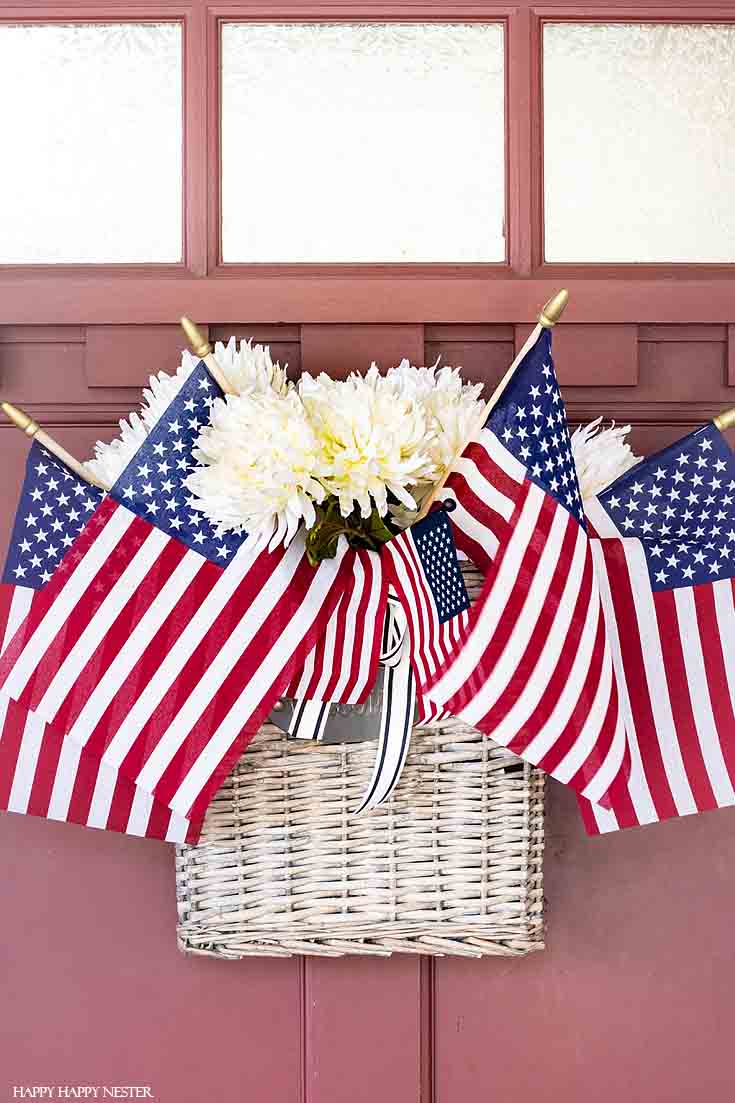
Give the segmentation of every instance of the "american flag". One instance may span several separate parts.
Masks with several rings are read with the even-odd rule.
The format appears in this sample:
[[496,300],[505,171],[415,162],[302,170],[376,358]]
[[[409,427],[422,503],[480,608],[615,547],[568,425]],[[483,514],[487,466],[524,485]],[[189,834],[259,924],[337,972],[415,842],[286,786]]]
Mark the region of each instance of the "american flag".
[[459,530],[458,544],[487,571],[480,597],[472,609],[462,645],[444,667],[422,687],[430,699],[598,803],[627,771],[626,741],[590,546],[585,527],[564,407],[554,371],[549,330],[543,330],[517,367],[474,442],[468,446],[446,487],[459,503],[451,518]]
[[195,462],[192,453],[198,431],[220,391],[200,362],[74,542],[47,587],[35,596],[29,614],[0,659],[0,682],[7,693],[159,799],[184,818],[201,819],[214,792],[326,627],[351,564],[349,551],[342,542],[337,556],[314,569],[307,564],[303,541],[297,536],[287,550],[258,551],[244,535],[219,537],[195,509],[183,481]]
[[411,655],[418,685],[423,688],[461,644],[468,621],[469,599],[459,565],[451,524],[445,508],[436,509],[423,519],[401,533],[384,547],[391,561],[391,580],[406,614],[411,638]]
[[615,795],[610,811],[580,801],[587,829],[597,833],[735,804],[735,608],[733,586],[735,575],[735,455],[717,428],[710,423],[631,469],[586,506],[591,526],[602,539],[592,541],[631,751],[631,772],[627,786]]
[[376,678],[386,612],[387,588],[380,554],[357,548],[351,556],[352,572],[324,633],[307,657],[303,667],[294,678],[286,694],[301,703],[306,700],[347,704],[362,704],[369,695]]
[[[201,828],[176,814],[110,766],[104,764],[31,711],[4,695],[0,696],[0,807],[6,810],[177,842],[195,842]],[[59,561],[99,502],[102,493],[82,481],[34,441],[29,452],[25,476],[0,589],[0,640],[4,646],[28,613],[34,592],[49,582]]]

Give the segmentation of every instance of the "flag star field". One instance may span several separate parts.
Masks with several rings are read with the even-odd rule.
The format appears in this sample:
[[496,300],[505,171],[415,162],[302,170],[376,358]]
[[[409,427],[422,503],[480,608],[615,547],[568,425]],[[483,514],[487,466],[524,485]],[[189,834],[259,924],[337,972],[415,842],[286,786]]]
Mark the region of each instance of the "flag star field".
[[79,478],[34,440],[28,455],[25,478],[16,515],[2,582],[39,590],[47,583],[66,552],[103,497],[103,492]]
[[521,362],[486,423],[511,454],[523,464],[529,479],[548,493],[572,515],[583,528],[585,523],[577,477],[571,450],[565,409],[553,365],[550,336],[547,329],[539,338],[534,348]]
[[204,363],[200,362],[191,374],[172,403],[158,421],[142,446],[117,480],[111,492],[113,498],[147,521],[213,562],[224,566],[247,538],[247,533],[217,535],[214,527],[205,516],[194,508],[194,499],[185,484],[186,478],[196,465],[193,450],[201,428],[209,423],[211,405],[224,394],[209,374]]
[[413,526],[412,533],[415,547],[435,602],[438,620],[441,625],[470,607],[470,603],[458,561],[450,523],[446,511],[438,510],[431,513],[422,521]]
[[643,542],[653,591],[710,582],[735,575],[735,456],[719,430],[710,423],[627,472],[598,497],[622,537],[635,537]]

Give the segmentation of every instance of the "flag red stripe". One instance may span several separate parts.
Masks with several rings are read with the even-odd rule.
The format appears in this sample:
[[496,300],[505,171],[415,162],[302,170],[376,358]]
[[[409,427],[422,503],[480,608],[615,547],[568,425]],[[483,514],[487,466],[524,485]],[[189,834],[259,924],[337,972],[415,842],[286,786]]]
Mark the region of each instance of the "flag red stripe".
[[616,623],[620,637],[622,659],[627,689],[636,723],[646,780],[659,818],[666,818],[678,814],[666,777],[666,773],[657,738],[655,738],[655,722],[647,683],[636,609],[623,542],[609,539],[603,542],[603,553],[609,578]]
[[[532,583],[555,515],[559,508],[553,499],[545,494],[538,516],[537,525],[526,546],[515,583],[508,593],[499,623],[482,656],[464,684],[445,706],[455,714],[471,700],[481,695],[484,684],[505,650],[523,610],[529,589]],[[502,558],[498,558],[485,581],[481,595],[473,610],[473,616],[477,617],[491,594],[492,588],[502,563]],[[532,484],[526,483],[526,497]]]
[[[44,662],[36,667],[18,699],[30,710],[36,709],[65,658],[75,645],[89,622],[99,608],[106,594],[138,552],[138,541],[144,540],[149,528],[136,517],[127,531],[125,539],[119,542],[98,573],[104,572],[104,581],[95,579],[87,587],[59,628],[44,655]],[[97,525],[93,518],[86,527],[93,530]],[[39,595],[34,598],[31,614],[33,614]],[[40,593],[45,599],[47,586]],[[75,555],[75,547],[69,550]]]
[[[297,645],[286,665],[279,669],[271,683],[264,686],[256,709],[243,719],[242,726],[227,750],[200,789],[194,802],[187,811],[187,817],[194,819],[203,816],[213,796],[288,684],[295,671],[324,630],[339,599],[342,587],[353,570],[347,555],[335,577],[329,596],[321,604],[309,630]],[[290,619],[294,593],[305,593],[308,604],[308,590],[316,584],[316,572],[303,557],[298,567],[291,585],[259,628],[252,641],[235,664],[202,714],[199,721],[205,731],[215,731],[232,709],[262,656],[268,640],[272,640],[285,620]],[[179,757],[171,762],[154,788],[155,794],[167,804],[173,797],[180,780],[197,759],[201,746],[185,740]]]
[[663,590],[654,594],[654,603],[667,683],[681,756],[696,806],[701,809],[716,807],[716,799],[710,783],[697,732],[697,727],[688,684],[688,676],[682,649],[674,592]]
[[62,746],[62,741],[50,738],[48,726],[44,725],[41,747],[39,751],[39,758],[44,761],[44,770],[35,770],[27,810],[29,814],[37,816],[46,816],[48,810]]
[[[506,687],[483,718],[483,727],[489,734],[521,697],[533,674],[557,615],[558,605],[578,538],[579,527],[574,519],[569,515],[560,551],[545,601],[538,619],[530,635],[523,655]],[[577,615],[581,617],[580,623],[584,623],[584,610],[588,604],[592,578],[591,559],[587,557],[573,616],[553,674],[549,680],[547,690],[522,731],[508,745],[514,750],[516,745],[525,747],[539,728],[535,723],[540,707],[550,714],[561,693],[571,666],[579,636],[577,629]]]
[[[713,588],[707,584],[693,587],[693,594],[700,631],[708,689],[716,726],[720,739],[720,744],[727,771],[731,779],[735,779],[735,717],[726,670],[725,638],[718,622]],[[729,585],[735,592],[735,585],[732,580]],[[730,661],[735,661],[735,656],[731,656]]]
[[110,521],[117,507],[110,499],[104,499],[54,572],[48,584],[34,594],[29,613],[8,644],[0,658],[0,688],[4,685],[26,643],[34,633],[62,590],[79,566],[83,558],[100,532]]
[[[380,655],[383,625],[385,621],[387,602],[387,582],[384,577],[382,561],[377,558],[374,553],[359,551],[364,568],[366,580],[357,613],[355,633],[358,639],[364,634],[369,634],[370,644],[369,671],[365,684],[354,703],[361,704],[367,699],[373,687],[377,674]],[[350,679],[341,696],[352,699],[359,678],[361,652],[359,647],[355,647],[353,654],[353,661]],[[367,619],[371,594],[377,575],[379,590],[378,604],[372,623],[367,623]]]
[[0,737],[0,807],[7,807],[11,791],[26,721],[26,710],[16,702],[12,700],[7,700],[7,709]]
[[[474,463],[481,474],[493,488],[505,497],[513,501],[517,498],[522,483],[511,475],[497,462],[492,457],[480,441],[472,441],[462,454],[462,458]],[[494,435],[492,430],[484,429],[480,436],[490,444]]]
[[[266,555],[267,563],[258,562],[244,578],[194,649],[176,677],[142,727],[120,768],[129,776],[136,777],[157,745],[160,732],[167,729],[224,644],[230,637],[256,594],[263,588],[276,565],[283,557],[283,549]],[[162,657],[181,632],[181,624],[187,624],[204,599],[199,590],[203,577],[201,571],[185,596],[191,601],[191,608],[179,603],[163,629],[164,639],[159,632],[144,653],[144,664],[138,664],[126,681],[126,689],[134,702],[160,666]],[[224,706],[223,685],[196,722],[202,733],[214,731],[213,718],[217,716],[218,706]],[[279,636],[280,607],[278,603],[267,620],[266,639],[275,639]],[[107,709],[112,736],[124,721],[124,715],[117,714],[118,694]],[[261,664],[263,652],[255,653],[248,649],[251,664],[249,675]],[[174,792],[162,789],[160,780],[153,790],[166,804]],[[314,576],[314,570],[303,560],[300,566]],[[104,717],[95,731],[95,737],[104,723]],[[253,666],[253,653],[258,659]]]
[[[408,552],[409,538],[399,539],[390,542],[387,546],[393,557],[400,561],[407,577],[410,593],[405,595],[407,607],[409,631],[412,639],[412,652],[417,681],[420,683],[423,679],[427,661],[428,638],[425,623],[430,617],[430,604],[421,583],[420,576],[416,576],[413,562]],[[403,585],[396,574],[395,584],[399,592],[403,592]]]
[[[119,611],[110,630],[103,635],[81,672],[72,683],[54,718],[54,724],[62,730],[69,731],[78,718],[91,693],[104,676],[121,649],[161,590],[187,553],[187,547],[176,541],[168,541],[160,554],[152,564],[144,578],[130,595],[129,599]],[[94,614],[90,606],[87,619]],[[133,552],[141,551],[138,546]]]

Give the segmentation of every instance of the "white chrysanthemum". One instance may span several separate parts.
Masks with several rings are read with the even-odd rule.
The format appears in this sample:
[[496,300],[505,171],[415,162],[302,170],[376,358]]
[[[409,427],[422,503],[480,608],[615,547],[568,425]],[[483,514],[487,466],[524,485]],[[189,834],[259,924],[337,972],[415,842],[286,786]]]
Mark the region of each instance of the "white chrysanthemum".
[[571,436],[571,446],[583,500],[591,497],[600,492],[622,474],[640,462],[625,439],[631,429],[630,425],[618,427],[613,423],[609,428],[599,430],[603,418],[599,417],[588,425],[578,427]]
[[199,465],[185,481],[194,498],[193,507],[205,514],[219,531],[249,532],[258,543],[269,540],[272,548],[282,542],[289,544],[302,520],[308,529],[315,521],[314,502],[324,501],[325,491],[315,477],[322,449],[295,389],[284,395],[269,391],[228,397],[213,404],[210,424],[199,435],[194,453]]
[[278,362],[272,363],[269,346],[255,345],[249,340],[241,340],[238,346],[235,337],[231,337],[226,346],[221,342],[215,343],[214,356],[237,394],[264,393],[271,390],[279,394],[286,394],[291,386],[287,378],[287,364],[282,368]]
[[316,378],[304,374],[299,382],[299,392],[320,447],[319,478],[329,493],[338,499],[342,515],[346,517],[359,507],[361,517],[368,518],[375,506],[382,517],[388,512],[388,494],[392,493],[397,500],[412,510],[417,503],[409,488],[437,479],[437,468],[431,456],[433,433],[422,404],[416,397],[405,393],[396,381],[380,375],[374,363],[365,377],[354,374],[343,381],[336,381],[322,373]]
[[[149,387],[144,389],[140,415],[134,412],[126,419],[120,421],[120,435],[109,442],[98,441],[94,448],[94,457],[86,462],[87,467],[97,480],[108,486],[113,484],[136,453],[148,434],[174,398],[199,362],[188,350],[182,350],[180,367],[173,376],[163,371],[149,378]],[[271,390],[283,394],[291,387],[286,376],[286,369],[272,362],[268,346],[254,345],[249,341],[242,340],[239,344],[232,336],[226,345],[218,341],[213,352],[226,377],[237,393],[264,393]]]
[[143,392],[140,414],[132,412],[127,419],[120,419],[120,435],[109,442],[95,442],[94,457],[86,462],[86,466],[99,481],[111,487],[143,443],[146,437],[183,385],[198,361],[184,350],[180,366],[172,377],[163,371],[149,378],[149,385]]
[[484,385],[466,383],[462,380],[460,368],[438,367],[438,362],[431,367],[414,367],[404,359],[398,367],[388,370],[387,379],[405,396],[412,396],[421,404],[432,434],[429,446],[430,457],[440,479],[452,465],[477,429],[484,404],[479,398]]

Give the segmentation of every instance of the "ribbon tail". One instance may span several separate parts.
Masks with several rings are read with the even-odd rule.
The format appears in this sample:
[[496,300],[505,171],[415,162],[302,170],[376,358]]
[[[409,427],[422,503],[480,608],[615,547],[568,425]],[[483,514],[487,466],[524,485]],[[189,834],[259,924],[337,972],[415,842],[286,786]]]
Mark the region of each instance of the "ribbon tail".
[[330,711],[331,703],[327,701],[312,700],[304,698],[295,700],[293,713],[288,730],[289,737],[303,740],[318,741],[322,740]]
[[408,754],[414,717],[416,691],[409,644],[406,636],[397,664],[386,667],[384,683],[380,735],[375,763],[370,781],[361,803],[352,815],[358,815],[383,803],[393,791],[400,777]]

